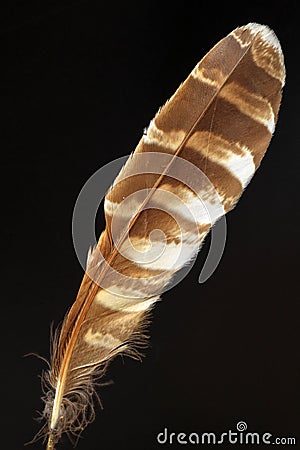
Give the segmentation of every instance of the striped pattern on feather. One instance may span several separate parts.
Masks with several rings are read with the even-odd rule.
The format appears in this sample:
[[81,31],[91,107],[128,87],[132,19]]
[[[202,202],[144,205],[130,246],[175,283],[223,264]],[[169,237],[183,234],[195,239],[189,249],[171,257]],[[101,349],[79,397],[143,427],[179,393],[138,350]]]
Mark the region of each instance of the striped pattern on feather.
[[[80,431],[92,418],[92,380],[114,355],[126,351],[137,356],[133,344],[142,339],[142,330],[147,314],[175,273],[197,254],[204,238],[213,224],[220,216],[233,208],[261,162],[269,143],[276,124],[285,76],[283,56],[276,36],[268,27],[256,24],[249,24],[235,30],[217,44],[196,66],[188,77],[166,104],[160,109],[106,196],[105,203],[106,228],[100,237],[98,247],[89,255],[87,269],[76,300],[65,319],[58,341],[54,347],[49,378],[54,394],[49,396],[45,411],[49,426],[48,450],[52,449],[63,431]],[[212,183],[214,190],[203,184],[197,193],[188,186],[193,177],[192,172],[183,168],[183,182],[169,175],[169,165],[162,166],[161,173],[146,173],[147,166],[141,168],[139,155],[152,155],[172,157],[179,157],[202,171]],[[215,205],[216,192],[222,208],[209,215],[207,207]],[[120,240],[117,248],[111,230],[112,223]],[[144,256],[148,249],[158,256],[149,261]],[[157,228],[164,233],[164,241],[156,232]],[[105,259],[100,261],[99,250]]]

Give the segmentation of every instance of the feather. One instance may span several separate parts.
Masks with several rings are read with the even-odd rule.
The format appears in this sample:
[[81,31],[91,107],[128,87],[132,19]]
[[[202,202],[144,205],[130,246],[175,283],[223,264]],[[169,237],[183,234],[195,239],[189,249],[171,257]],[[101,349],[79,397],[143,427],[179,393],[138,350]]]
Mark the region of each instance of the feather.
[[279,42],[274,33],[267,26],[251,23],[236,29],[215,45],[212,49],[197,65],[171,98],[158,112],[104,199],[106,226],[100,237],[97,247],[89,252],[86,270],[76,300],[65,318],[60,331],[54,337],[50,367],[45,380],[49,388],[45,395],[44,416],[47,422],[48,450],[52,450],[64,432],[78,434],[94,417],[93,395],[95,379],[104,373],[109,361],[121,352],[139,358],[139,346],[145,341],[144,330],[149,312],[164,290],[170,287],[175,274],[196,256],[203,240],[216,220],[233,208],[261,162],[272,136],[277,119],[285,77],[284,61]]

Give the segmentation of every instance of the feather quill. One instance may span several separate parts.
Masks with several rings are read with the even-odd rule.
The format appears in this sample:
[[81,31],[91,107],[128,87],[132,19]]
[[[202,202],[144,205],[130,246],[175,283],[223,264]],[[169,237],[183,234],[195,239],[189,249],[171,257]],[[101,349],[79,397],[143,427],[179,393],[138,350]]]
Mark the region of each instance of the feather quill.
[[[197,65],[171,98],[158,112],[134,152],[121,171],[105,198],[106,227],[101,235],[97,247],[88,255],[87,266],[76,300],[66,316],[60,331],[54,336],[50,368],[44,377],[49,389],[45,395],[46,434],[48,438],[47,450],[53,449],[63,433],[79,433],[94,417],[93,399],[95,378],[103,374],[109,361],[122,352],[138,358],[138,347],[145,337],[143,333],[148,313],[172,279],[173,275],[195,257],[206,234],[217,219],[233,208],[263,158],[275,128],[285,77],[284,61],[279,42],[274,33],[267,26],[251,23],[236,29],[215,45],[212,49]],[[205,174],[209,182],[201,182],[194,190],[196,174],[191,167]],[[150,260],[144,257],[149,249],[153,254]],[[218,202],[220,209],[212,208]],[[156,229],[163,231],[163,238]]]

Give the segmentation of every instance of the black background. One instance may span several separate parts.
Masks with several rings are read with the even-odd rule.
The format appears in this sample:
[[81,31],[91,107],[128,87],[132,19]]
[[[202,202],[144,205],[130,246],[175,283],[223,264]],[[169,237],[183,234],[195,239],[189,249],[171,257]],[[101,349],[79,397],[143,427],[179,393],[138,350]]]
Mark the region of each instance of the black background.
[[[267,24],[274,29],[281,42],[286,61],[287,79],[278,125],[267,155],[236,209],[227,216],[228,238],[224,256],[215,274],[202,286],[197,281],[208,247],[208,241],[189,275],[163,298],[154,311],[150,332],[151,339],[142,364],[127,358],[118,358],[112,363],[104,381],[113,380],[115,384],[98,389],[105,409],[97,408],[97,420],[86,429],[77,449],[157,449],[156,435],[165,427],[174,432],[221,432],[234,429],[238,421],[245,420],[250,431],[269,432],[276,436],[296,436],[299,442],[299,306],[297,258],[299,254],[299,239],[297,234],[299,154],[299,93],[298,70],[299,46],[296,5],[294,1],[232,3],[196,2],[162,3],[151,1],[136,3],[62,1],[10,3],[1,13],[1,104],[3,113],[1,139],[2,187],[2,296],[1,435],[10,442],[5,448],[18,449],[33,437],[39,426],[33,419],[42,408],[39,375],[45,366],[39,359],[21,357],[30,351],[48,357],[50,322],[59,323],[75,296],[83,273],[72,247],[71,222],[73,206],[83,184],[100,166],[132,151],[155,113],[208,50],[235,27],[254,21]],[[97,230],[104,228],[103,217],[100,213]],[[62,449],[73,448],[65,437]],[[41,442],[29,448],[42,448]]]

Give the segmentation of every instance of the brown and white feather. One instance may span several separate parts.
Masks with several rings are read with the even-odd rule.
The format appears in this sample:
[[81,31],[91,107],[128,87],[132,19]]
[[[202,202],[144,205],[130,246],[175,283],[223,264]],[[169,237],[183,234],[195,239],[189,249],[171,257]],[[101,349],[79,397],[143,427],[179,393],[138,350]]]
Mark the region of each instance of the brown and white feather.
[[[107,363],[122,351],[137,357],[139,343],[143,341],[145,321],[149,312],[176,271],[185,265],[199,250],[201,243],[218,216],[211,219],[205,213],[201,201],[186,184],[169,176],[167,166],[159,173],[127,175],[138,171],[138,154],[161,153],[182,158],[199,168],[210,180],[222,202],[223,214],[232,209],[259,166],[271,139],[277,119],[285,76],[283,56],[278,39],[268,27],[257,24],[249,24],[235,30],[217,44],[196,66],[188,77],[157,114],[106,196],[105,203],[106,228],[101,235],[97,247],[89,254],[87,270],[74,303],[67,315],[61,329],[59,339],[55,342],[48,379],[52,388],[47,395],[45,414],[48,425],[48,449],[53,448],[63,432],[80,432],[94,416],[92,399],[94,378],[105,370]],[[130,257],[129,239],[135,248],[142,251],[148,246],[150,233],[159,227],[165,235],[165,254],[149,264],[124,256],[124,251]],[[170,201],[169,211],[182,216],[183,230],[178,226],[173,216],[164,210],[162,190],[181,199],[194,212],[197,230],[177,204]],[[118,207],[128,196],[142,190],[149,193],[140,202],[134,197],[126,210],[118,217]],[[116,220],[120,246],[116,249],[111,232],[112,218]],[[128,229],[123,230],[126,213],[131,220]],[[185,248],[178,258],[178,243]],[[99,249],[106,262],[99,264]],[[207,191],[205,202],[214,202]],[[89,277],[93,270],[97,283]],[[147,202],[151,202],[149,209],[142,209]]]

